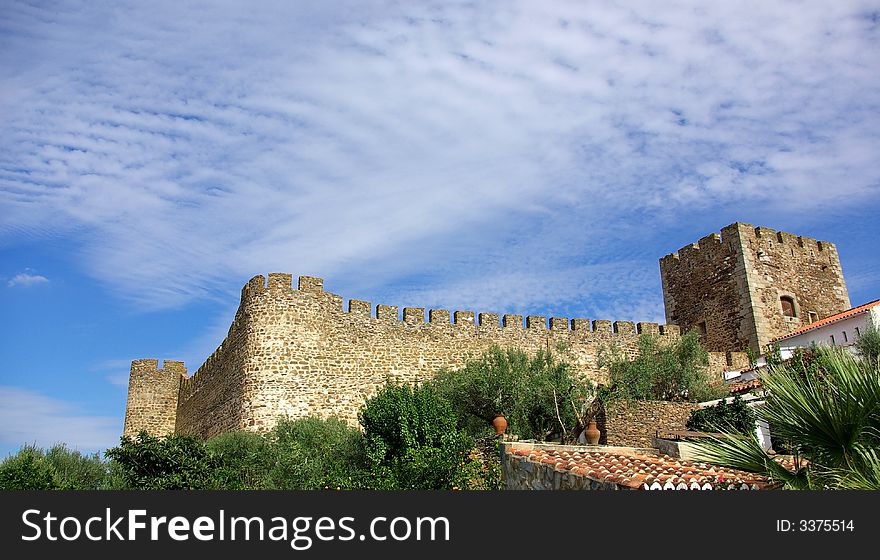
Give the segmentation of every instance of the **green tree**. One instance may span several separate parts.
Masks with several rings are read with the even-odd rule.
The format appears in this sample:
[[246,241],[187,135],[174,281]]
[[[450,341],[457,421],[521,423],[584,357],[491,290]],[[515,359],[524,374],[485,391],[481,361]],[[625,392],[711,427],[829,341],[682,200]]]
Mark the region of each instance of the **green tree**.
[[42,449],[32,445],[23,447],[16,455],[7,458],[0,465],[0,487],[27,489],[94,490],[112,487],[112,478],[109,465],[101,459],[98,454],[84,455],[78,451],[68,449],[65,444],[57,444],[47,450]]
[[0,490],[50,490],[59,488],[55,479],[53,470],[43,459],[41,451],[34,446],[23,446],[18,453],[5,459],[0,464]]
[[370,486],[374,488],[401,489],[444,489],[465,488],[479,469],[479,464],[469,458],[473,443],[473,439],[458,427],[456,416],[451,407],[430,384],[415,387],[389,384],[366,402],[359,415],[364,432],[371,469]]
[[725,466],[763,474],[782,487],[797,489],[851,488],[880,490],[880,364],[855,357],[845,350],[833,347],[818,347],[796,359],[771,369],[760,378],[769,395],[758,413],[769,423],[771,432],[783,439],[795,454],[795,470],[790,470],[765,453],[756,439],[713,438],[695,443],[703,460]]
[[201,440],[191,436],[172,435],[162,438],[153,437],[143,431],[134,438],[122,436],[120,446],[109,449],[106,454],[116,465],[125,488],[152,490],[197,489],[215,489],[228,487],[234,480],[232,473],[225,470]]
[[360,431],[335,418],[324,419],[306,418],[291,420],[285,418],[280,420],[275,427],[267,436],[271,461],[267,475],[267,487],[279,489],[300,489],[304,490],[326,488],[355,489],[365,487],[367,458],[363,436]]
[[206,448],[214,457],[228,476],[228,481],[225,489],[237,489],[256,490],[269,488],[269,473],[275,462],[276,454],[274,449],[264,435],[258,433],[246,431],[237,431],[220,434],[210,439],[205,442]]
[[53,472],[60,489],[87,490],[107,489],[112,486],[112,474],[108,464],[100,458],[98,454],[85,455],[75,450],[68,449],[65,444],[56,444],[45,452],[43,459]]
[[859,353],[864,359],[875,362],[880,361],[880,329],[871,327],[862,333],[854,344]]
[[654,335],[641,335],[638,340],[638,355],[631,360],[615,345],[600,352],[600,366],[608,369],[611,379],[610,396],[632,400],[654,400],[699,402],[721,397],[726,393],[719,384],[712,385],[708,373],[708,353],[700,346],[698,333],[691,331],[677,339],[667,342]]
[[559,360],[549,351],[540,351],[530,358],[523,350],[493,347],[478,358],[470,360],[460,369],[440,371],[431,383],[454,408],[462,426],[475,436],[485,434],[495,416],[502,413],[508,421],[508,432],[523,438],[545,440],[554,435],[564,440],[575,438],[585,427],[580,413],[581,403],[593,394],[592,383],[574,376],[568,363]]

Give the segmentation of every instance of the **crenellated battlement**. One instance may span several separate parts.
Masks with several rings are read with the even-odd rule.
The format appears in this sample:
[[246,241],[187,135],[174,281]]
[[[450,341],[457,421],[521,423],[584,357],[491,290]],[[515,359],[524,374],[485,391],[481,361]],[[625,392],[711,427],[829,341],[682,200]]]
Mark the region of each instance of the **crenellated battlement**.
[[[535,315],[505,314],[459,310],[429,309],[422,307],[402,307],[395,305],[380,304],[374,305],[367,300],[349,299],[344,313],[353,319],[367,319],[384,322],[394,322],[407,327],[452,327],[486,329],[518,329],[604,335],[627,334],[648,334],[677,336],[679,332],[675,325],[660,325],[655,323],[601,320],[591,320],[583,318],[550,317]],[[260,275],[253,277],[243,288],[242,303],[266,293],[283,294],[307,293],[321,296],[326,300],[334,302],[344,300],[341,296],[324,291],[322,278],[307,276],[299,276],[298,288],[292,288],[292,273],[269,273],[267,285],[265,276]]]
[[775,250],[787,250],[791,256],[801,255],[806,258],[818,257],[820,253],[832,252],[836,259],[836,247],[832,243],[760,226],[756,227],[746,223],[738,222],[722,228],[721,233],[712,233],[702,238],[696,243],[685,245],[677,251],[666,255],[660,259],[661,270],[673,270],[680,266],[687,266],[691,268],[701,261],[718,261],[729,256],[734,256],[745,248],[751,247],[765,252]]
[[[205,436],[236,429],[268,430],[282,413],[292,417],[337,415],[355,424],[362,402],[390,378],[415,383],[429,378],[442,368],[455,368],[494,346],[518,348],[532,353],[547,348],[565,348],[575,372],[596,382],[604,379],[597,362],[599,348],[613,344],[632,354],[641,333],[670,338],[680,335],[677,325],[625,321],[410,307],[350,299],[325,291],[323,278],[299,275],[296,285],[292,273],[272,273],[252,277],[242,288],[241,304],[225,339],[191,376],[179,375],[175,386],[158,389],[165,395],[164,424],[152,422],[151,426],[169,426],[173,415],[175,431]],[[138,370],[158,370],[157,361],[139,361]],[[183,365],[167,361],[165,369],[179,371]],[[173,392],[175,414],[168,412]]]
[[763,249],[767,249],[780,246],[784,247],[790,251],[795,250],[803,253],[810,252],[816,253],[831,250],[836,250],[834,244],[826,241],[822,241],[807,237],[801,236],[786,232],[764,227],[752,227],[747,224],[743,224],[743,238],[748,241],[752,241]]

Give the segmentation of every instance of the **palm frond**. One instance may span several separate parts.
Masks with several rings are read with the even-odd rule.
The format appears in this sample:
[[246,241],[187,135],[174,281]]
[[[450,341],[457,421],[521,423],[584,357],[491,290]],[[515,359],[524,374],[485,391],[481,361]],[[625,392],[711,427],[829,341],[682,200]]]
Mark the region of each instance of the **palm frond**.
[[769,396],[758,414],[769,423],[774,434],[791,443],[795,451],[809,460],[808,466],[794,472],[787,469],[767,454],[754,438],[745,440],[726,437],[715,437],[694,444],[703,460],[728,467],[763,474],[787,488],[880,488],[880,459],[877,454],[880,444],[880,367],[876,362],[858,358],[841,349],[824,347],[813,349],[813,364],[807,368],[803,362],[781,364],[773,367],[760,378]]

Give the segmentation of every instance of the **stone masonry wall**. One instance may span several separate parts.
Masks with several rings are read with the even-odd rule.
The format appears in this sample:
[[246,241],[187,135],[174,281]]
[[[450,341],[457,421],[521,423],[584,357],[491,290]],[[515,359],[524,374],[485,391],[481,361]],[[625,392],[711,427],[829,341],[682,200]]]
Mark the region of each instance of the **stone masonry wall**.
[[[761,227],[753,229],[743,223],[739,229],[743,248],[743,252],[746,268],[750,271],[749,284],[751,303],[754,309],[756,337],[762,348],[772,340],[810,323],[810,311],[819,319],[847,310],[851,306],[836,247],[831,243],[798,236]],[[782,314],[781,296],[789,296],[795,301],[796,317],[787,317]]]
[[187,375],[183,362],[166,360],[160,370],[158,366],[158,360],[152,359],[134,360],[131,365],[128,394],[123,432],[123,436],[134,437],[141,429],[151,434],[166,434],[175,432],[178,402],[178,393],[181,381]]
[[475,357],[495,345],[518,348],[530,353],[565,346],[567,358],[578,373],[595,381],[605,381],[598,367],[598,348],[614,342],[630,355],[636,349],[638,332],[676,337],[678,329],[655,324],[557,318],[548,319],[540,316],[523,316],[441,310],[404,308],[401,321],[396,306],[378,305],[374,308],[370,303],[352,299],[344,311],[341,297],[324,291],[321,278],[299,277],[299,289],[292,289],[290,274],[269,274],[267,287],[261,275],[251,280],[243,293],[242,306],[248,318],[248,328],[252,333],[243,349],[244,385],[241,428],[260,430],[271,429],[280,414],[292,417],[315,416],[337,416],[355,425],[362,403],[389,380],[411,384],[429,379],[441,368],[458,368],[470,357]]
[[[172,397],[172,380],[163,378],[162,388],[148,388],[144,375],[134,373],[128,401],[133,404],[131,431],[148,425],[151,433],[175,432],[206,437],[233,430],[268,431],[281,415],[293,418],[337,416],[357,426],[357,414],[364,401],[389,381],[414,383],[430,379],[440,368],[457,368],[495,345],[521,349],[531,354],[541,349],[562,350],[577,374],[601,384],[608,380],[598,365],[599,349],[615,344],[624,355],[635,356],[639,334],[647,333],[671,339],[679,336],[678,326],[631,322],[540,317],[486,313],[405,308],[400,319],[397,307],[350,299],[344,311],[342,297],[323,290],[323,279],[300,276],[297,290],[292,287],[292,275],[277,273],[252,278],[243,288],[240,307],[224,341],[192,377],[177,376],[177,395]],[[145,417],[143,411],[157,394],[161,394],[156,417],[168,416],[173,397],[176,408],[176,420],[163,423]],[[713,364],[729,364],[732,358],[723,354],[712,356]]]
[[[833,244],[743,223],[734,223],[722,229],[720,234],[714,233],[661,259],[660,267],[667,321],[680,326],[683,332],[696,328],[701,334],[701,343],[710,351],[740,351],[748,347],[758,353],[773,339],[808,323],[810,311],[819,319],[850,308],[850,304],[836,248]],[[781,296],[793,297],[796,305],[797,317],[782,316]]]
[[243,300],[225,339],[193,376],[182,380],[180,388],[176,429],[177,433],[196,434],[206,437],[243,428],[243,400],[245,396],[245,363],[251,343],[256,335],[247,302]]
[[[705,348],[721,352],[743,350],[748,343],[747,323],[749,319],[744,313],[740,295],[746,291],[744,265],[739,257],[736,240],[731,239],[723,229],[721,235],[715,233],[703,238],[696,244],[688,245],[660,260],[661,278],[667,322],[679,325],[683,333],[697,328],[701,333],[700,342]],[[699,328],[701,323],[705,328],[705,333]]]
[[653,441],[657,431],[681,431],[686,429],[685,425],[692,411],[698,407],[697,403],[657,401],[615,401],[606,405],[604,431],[600,425],[600,444],[648,448],[653,447]]

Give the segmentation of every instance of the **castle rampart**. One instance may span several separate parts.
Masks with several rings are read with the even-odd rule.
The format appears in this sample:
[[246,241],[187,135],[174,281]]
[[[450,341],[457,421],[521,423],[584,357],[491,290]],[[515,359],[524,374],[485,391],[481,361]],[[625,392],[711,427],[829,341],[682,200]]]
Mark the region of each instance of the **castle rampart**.
[[321,278],[301,276],[295,289],[292,274],[279,273],[253,277],[242,289],[240,305],[226,338],[191,378],[180,362],[166,361],[161,370],[156,360],[136,360],[132,364],[125,428],[126,436],[143,429],[156,434],[173,432],[209,436],[237,429],[268,431],[280,417],[337,416],[355,425],[362,403],[388,381],[415,383],[429,379],[442,368],[455,369],[494,346],[522,349],[530,354],[542,349],[563,350],[575,373],[600,384],[608,381],[599,365],[600,350],[613,344],[628,356],[636,355],[639,335],[646,334],[672,339],[685,330],[698,329],[703,347],[710,351],[710,372],[748,365],[743,349],[761,350],[767,342],[810,322],[848,309],[850,304],[835,244],[736,222],[659,260],[667,324],[495,313],[395,306],[350,299],[325,291]]
[[[172,377],[162,376],[161,388],[147,388],[148,376],[143,374],[141,363],[156,364],[155,360],[133,362],[129,399],[131,421],[126,422],[127,435],[143,428],[153,433],[178,432],[207,437],[230,430],[243,429],[262,431],[270,429],[280,416],[337,416],[355,425],[362,403],[389,380],[411,384],[429,379],[441,368],[456,368],[495,345],[528,351],[563,348],[576,373],[597,382],[607,381],[598,365],[599,348],[613,343],[630,356],[636,352],[638,335],[644,333],[665,337],[680,336],[676,325],[536,316],[465,311],[416,308],[392,306],[351,299],[344,310],[341,296],[324,291],[322,279],[302,276],[294,290],[291,274],[271,273],[268,277],[256,276],[243,287],[240,306],[226,338],[192,377],[177,376],[177,391],[172,400]],[[158,393],[162,395],[162,408],[148,422],[137,422]]]

